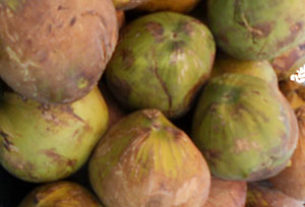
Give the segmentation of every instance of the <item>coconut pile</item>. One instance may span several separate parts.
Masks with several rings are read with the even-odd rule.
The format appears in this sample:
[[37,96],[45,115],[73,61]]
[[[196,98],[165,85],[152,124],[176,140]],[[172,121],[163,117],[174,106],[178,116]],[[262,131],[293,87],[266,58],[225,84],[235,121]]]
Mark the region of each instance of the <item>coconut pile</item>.
[[305,203],[305,102],[305,0],[80,0],[0,0],[0,165],[14,180],[32,187],[20,199],[8,192],[12,205],[5,203],[3,207],[223,207],[303,207]]

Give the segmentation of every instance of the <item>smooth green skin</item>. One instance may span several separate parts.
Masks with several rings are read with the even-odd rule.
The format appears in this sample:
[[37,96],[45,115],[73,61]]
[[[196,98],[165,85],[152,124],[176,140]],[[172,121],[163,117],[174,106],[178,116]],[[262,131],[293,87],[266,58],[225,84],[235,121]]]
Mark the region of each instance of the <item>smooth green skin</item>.
[[156,108],[160,110],[170,118],[174,118],[182,115],[188,110],[193,99],[196,93],[209,76],[215,56],[215,44],[212,35],[206,26],[192,18],[184,15],[170,12],[161,12],[145,16],[136,20],[129,25],[125,29],[112,59],[110,62],[106,71],[106,77],[109,87],[118,100],[133,109]]
[[225,57],[220,57],[216,58],[215,64],[214,64],[211,76],[214,77],[221,75],[225,73],[234,73],[250,75],[256,77],[260,78],[264,80],[274,87],[278,89],[278,82],[276,74],[271,65],[268,61],[247,61],[239,60],[229,57],[223,56]]
[[196,109],[193,121],[192,137],[197,146],[204,154],[208,162],[213,175],[224,179],[253,181],[265,179],[274,175],[284,168],[292,155],[297,143],[298,131],[295,127],[297,123],[293,113],[277,90],[270,86],[264,81],[256,77],[242,74],[226,74],[211,79],[201,96]]
[[305,40],[305,17],[304,0],[274,0],[270,1],[262,0],[208,0],[208,10],[209,26],[214,34],[219,47],[232,56],[241,59],[254,60],[261,59],[270,59],[278,55],[286,50],[295,46]]
[[55,183],[43,185],[35,189],[29,194],[25,197],[18,207],[77,207],[103,207],[91,193],[81,186],[75,183],[65,181],[61,181]]
[[0,162],[5,169],[20,179],[31,182],[47,182],[57,180],[69,176],[82,166],[87,159],[93,148],[105,131],[108,123],[108,110],[103,98],[97,88],[80,100],[71,104],[54,106],[42,105],[37,102],[29,100],[24,100],[16,94],[12,93],[5,93],[3,98],[0,103]]
[[186,134],[172,124],[160,111],[152,109],[137,111],[129,115],[122,119],[105,134],[97,146],[89,162],[89,174],[91,185],[96,193],[106,206],[126,207],[149,206],[157,206],[161,207],[168,206],[176,207],[184,206],[201,207],[207,199],[210,185],[210,173],[207,165],[202,155]]

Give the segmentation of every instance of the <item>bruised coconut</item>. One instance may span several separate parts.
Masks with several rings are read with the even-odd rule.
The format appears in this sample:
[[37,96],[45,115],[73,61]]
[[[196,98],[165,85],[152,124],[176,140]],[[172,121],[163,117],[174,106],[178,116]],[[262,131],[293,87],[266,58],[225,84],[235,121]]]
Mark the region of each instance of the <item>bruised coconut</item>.
[[246,202],[247,188],[247,183],[245,182],[231,181],[227,181],[215,178],[212,178],[211,187],[209,197],[206,203],[201,207],[244,207]]
[[183,206],[202,207],[208,196],[210,185],[210,175],[208,167],[202,155],[185,133],[177,128],[165,118],[163,114],[157,110],[152,109],[135,112],[123,119],[111,128],[102,139],[98,145],[89,163],[89,172],[91,184],[93,188],[99,197],[106,206],[125,207],[153,206],[164,207],[179,207]]
[[32,182],[45,182],[57,180],[68,176],[77,170],[85,163],[93,148],[105,131],[107,127],[108,117],[108,110],[103,98],[97,88],[96,88],[86,96],[78,101],[71,104],[59,105],[44,105],[35,101],[24,99],[18,95],[13,93],[5,93],[0,103],[0,162],[5,169],[20,179]]
[[200,1],[198,0],[148,0],[140,5],[138,8],[141,10],[150,11],[150,12],[161,11],[165,11],[184,12],[188,12],[194,8],[197,4]]
[[215,37],[220,48],[230,55],[239,59],[245,59],[249,60],[260,59],[270,59],[279,55],[286,50],[291,48],[304,41],[305,39],[305,17],[304,0],[279,0],[275,1],[257,0],[225,0],[208,0],[208,13],[209,25]]
[[193,121],[192,137],[196,144],[201,150],[205,156],[208,162],[213,175],[224,179],[253,181],[265,179],[275,175],[285,168],[297,144],[298,134],[297,120],[291,108],[280,92],[263,80],[252,76],[241,74],[226,74],[211,79],[201,96],[196,109]]
[[303,148],[305,148],[305,105],[297,109],[295,114],[297,115],[300,132],[299,140],[298,145],[291,159],[291,164],[279,174],[271,179],[270,180],[276,188],[288,195],[299,200],[305,200],[305,179],[304,181],[305,175],[305,152]]
[[260,78],[264,80],[277,89],[278,89],[278,82],[276,74],[273,69],[271,65],[268,61],[251,61],[239,60],[229,57],[230,56],[221,55],[221,56],[216,58],[215,64],[214,64],[211,76],[214,77],[221,75],[225,73],[236,73],[249,75],[254,76]]
[[49,184],[38,187],[25,197],[21,203],[18,207],[49,207],[53,206],[60,207],[66,207],[70,206],[77,207],[101,207],[101,206],[95,197],[84,188],[76,183],[62,181],[57,183]]
[[304,207],[304,202],[292,198],[268,186],[261,186],[257,184],[249,184],[248,190],[247,197],[246,207]]
[[155,108],[159,109],[169,117],[174,118],[182,115],[187,112],[196,93],[205,82],[209,76],[215,56],[215,45],[212,36],[207,27],[196,20],[190,17],[184,15],[168,12],[161,12],[142,17],[136,20],[128,26],[124,28],[122,36],[114,55],[110,62],[106,71],[106,78],[109,88],[117,99],[122,103],[132,109]]
[[0,2],[0,34],[2,55],[0,57],[0,76],[6,83],[16,91],[26,97],[35,99],[41,102],[47,103],[51,102],[62,103],[72,102],[86,95],[97,83],[103,72],[106,65],[112,54],[116,45],[118,29],[115,9],[111,0],[77,0],[73,1],[63,0],[18,0],[6,0]]

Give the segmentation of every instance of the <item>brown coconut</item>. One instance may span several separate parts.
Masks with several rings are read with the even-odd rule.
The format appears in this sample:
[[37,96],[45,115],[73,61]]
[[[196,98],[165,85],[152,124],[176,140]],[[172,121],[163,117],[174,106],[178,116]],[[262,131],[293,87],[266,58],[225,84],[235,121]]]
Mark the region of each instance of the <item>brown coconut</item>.
[[84,96],[96,85],[104,70],[107,63],[112,55],[118,38],[118,30],[116,12],[113,4],[111,0],[76,0],[72,1],[66,0],[27,0],[17,1],[13,0],[11,1],[0,1],[0,37],[1,41],[0,46],[0,76],[7,84],[17,92],[28,98],[36,99],[40,102],[49,103],[67,103],[72,102]]
[[185,133],[173,125],[160,111],[152,109],[148,109],[135,112],[125,117],[112,127],[101,140],[92,156],[89,165],[89,172],[91,184],[96,193],[105,205],[111,207],[202,207],[207,199],[210,188],[210,173],[207,165],[202,155]]
[[246,182],[232,181],[227,181],[220,179],[216,178],[212,178],[211,187],[209,197],[206,203],[203,207],[243,207],[245,206],[247,191],[247,186]]

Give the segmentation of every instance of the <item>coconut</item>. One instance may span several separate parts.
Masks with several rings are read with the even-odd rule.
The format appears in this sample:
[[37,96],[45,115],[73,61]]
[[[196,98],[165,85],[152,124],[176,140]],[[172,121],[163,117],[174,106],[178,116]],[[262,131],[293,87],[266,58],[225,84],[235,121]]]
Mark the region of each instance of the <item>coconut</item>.
[[25,197],[21,203],[18,207],[40,207],[44,206],[45,207],[49,206],[64,207],[72,206],[75,207],[101,207],[101,204],[97,200],[91,193],[81,186],[75,183],[65,181],[61,181],[56,183],[48,184],[38,187]]
[[239,59],[254,60],[272,59],[289,49],[305,41],[305,12],[303,0],[278,0],[274,1],[258,0],[229,0],[225,1],[221,0],[208,0],[208,13],[209,25],[217,41],[219,47],[232,56]]
[[169,12],[161,12],[145,16],[136,20],[123,29],[121,39],[115,52],[106,70],[106,80],[110,90],[117,99],[123,104],[131,109],[157,108],[171,118],[176,118],[183,115],[188,111],[197,92],[209,77],[215,54],[215,45],[211,34],[206,26],[193,18],[180,14]]
[[211,188],[210,192],[209,197],[206,203],[203,207],[244,207],[246,202],[247,190],[247,183],[245,182],[233,181],[227,181],[216,178],[213,178],[211,184]]
[[193,120],[192,137],[196,144],[206,157],[213,175],[220,178],[232,180],[241,180],[252,181],[265,179],[274,176],[284,169],[289,161],[296,147],[298,139],[298,130],[297,121],[293,111],[288,103],[281,93],[265,81],[257,77],[241,74],[232,74],[228,73],[211,79],[205,88],[201,96],[197,105]]
[[41,104],[36,101],[24,98],[14,93],[6,92],[0,102],[0,162],[5,169],[20,179],[31,182],[46,182],[53,181],[67,177],[76,171],[85,163],[94,147],[107,128],[108,120],[108,110],[105,102],[99,90],[96,88],[82,99],[71,104],[55,105],[51,105]]
[[148,109],[135,112],[122,119],[108,131],[97,146],[89,163],[89,173],[91,184],[96,193],[106,206],[125,207],[153,206],[164,207],[179,207],[183,206],[202,207],[207,199],[210,187],[210,172],[203,156],[184,132],[174,126],[160,111],[153,109]]
[[113,52],[117,42],[118,34],[118,29],[116,13],[115,9],[111,0],[77,0],[73,1],[65,0],[6,0],[0,2],[0,36],[1,42],[0,51],[0,76],[7,84],[17,92],[28,98],[32,98],[44,103],[69,103],[77,100],[83,97],[90,92],[97,83],[103,72]]

